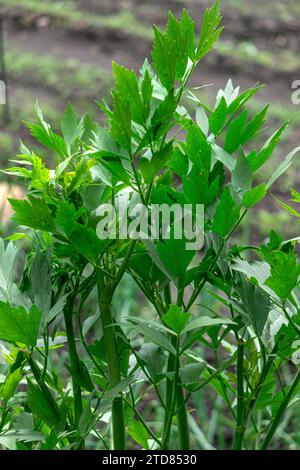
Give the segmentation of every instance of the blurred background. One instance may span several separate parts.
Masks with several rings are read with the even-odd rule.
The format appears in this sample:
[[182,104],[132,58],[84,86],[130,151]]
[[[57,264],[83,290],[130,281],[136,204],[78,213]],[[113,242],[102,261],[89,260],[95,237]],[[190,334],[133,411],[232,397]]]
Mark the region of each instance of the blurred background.
[[[178,15],[185,6],[200,27],[203,10],[212,2],[200,0],[0,0],[0,79],[7,82],[7,106],[0,104],[0,169],[7,167],[9,160],[14,158],[21,139],[39,155],[44,155],[51,167],[51,155],[35,145],[22,121],[34,119],[33,110],[34,102],[38,99],[46,117],[55,129],[59,129],[60,116],[70,100],[78,113],[89,112],[101,121],[102,115],[95,101],[109,100],[112,83],[111,60],[138,70],[145,58],[150,56],[153,23],[164,26],[169,9]],[[224,87],[229,78],[243,89],[253,86],[258,82],[267,84],[251,103],[251,113],[270,103],[268,128],[257,145],[263,144],[270,134],[285,121],[294,117],[274,157],[262,169],[259,177],[265,179],[293,148],[300,145],[300,104],[292,104],[293,83],[300,78],[300,0],[222,0],[222,10],[225,29],[213,52],[200,64],[190,86],[211,85],[198,91],[204,101],[213,104],[218,90]],[[232,433],[221,399],[211,391],[195,396],[194,405],[202,427],[192,421],[193,448],[210,449],[212,444],[225,449]],[[273,228],[287,237],[299,236],[298,222],[284,211],[270,195],[249,214],[237,236],[240,243],[262,242]],[[115,312],[122,311],[122,315],[149,315],[149,307],[129,278],[125,277],[115,300]],[[2,174],[0,178],[0,235],[4,236],[15,228],[10,221],[11,211],[5,200],[8,194],[21,197],[24,191],[20,183]],[[300,448],[299,407],[289,411],[274,444],[274,448]],[[273,189],[273,194],[285,202],[289,199],[290,187],[300,190],[300,153],[285,176],[281,178]],[[146,418],[161,412],[151,394],[146,412]],[[63,368],[64,354],[60,354],[57,358]],[[192,109],[192,103],[186,101],[185,105]]]
[[[32,120],[34,101],[38,98],[45,115],[54,127],[58,128],[59,117],[70,100],[78,113],[87,111],[101,119],[100,111],[94,101],[109,98],[109,91],[112,83],[111,64],[112,60],[137,70],[146,56],[150,59],[150,52],[153,23],[164,25],[169,9],[176,14],[186,7],[199,25],[203,10],[211,2],[204,0],[64,0],[0,0],[1,30],[2,44],[0,48],[0,78],[7,81],[8,101],[7,107],[0,105],[0,167],[4,168],[16,153],[20,138],[29,144],[30,138],[22,120]],[[222,7],[225,30],[213,53],[203,61],[193,79],[192,86],[212,85],[201,90],[202,98],[212,102],[219,88],[224,87],[228,78],[232,78],[234,84],[245,88],[260,82],[267,85],[255,99],[252,105],[253,110],[260,108],[266,103],[271,102],[269,134],[284,121],[296,114],[271,165],[264,167],[263,171],[269,173],[288,152],[300,142],[300,105],[292,104],[292,83],[300,77],[300,0],[223,0]],[[286,235],[295,234],[295,223],[270,196],[260,205],[244,227],[243,237],[248,237],[250,232],[259,242],[266,236],[271,228],[278,229]],[[299,189],[299,179],[300,158],[281,180],[273,191],[283,200],[288,198],[290,185]],[[4,232],[10,213],[4,198],[9,190],[17,194],[23,189],[7,185],[4,174],[0,179],[1,228]]]

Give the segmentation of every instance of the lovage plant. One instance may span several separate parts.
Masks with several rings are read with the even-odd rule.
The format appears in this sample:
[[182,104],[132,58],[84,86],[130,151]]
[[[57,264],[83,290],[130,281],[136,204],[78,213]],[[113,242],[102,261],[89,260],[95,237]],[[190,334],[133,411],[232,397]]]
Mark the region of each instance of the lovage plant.
[[[151,64],[146,59],[139,74],[113,63],[115,81],[111,107],[105,102],[99,105],[106,118],[102,126],[87,115],[79,118],[69,104],[64,114],[57,134],[46,121],[37,103],[35,110],[37,123],[27,123],[32,136],[53,154],[55,165],[51,170],[41,157],[22,144],[17,166],[5,170],[28,183],[27,198],[10,201],[15,213],[13,218],[21,229],[11,236],[8,245],[1,243],[0,339],[7,370],[0,389],[2,408],[0,427],[0,445],[21,449],[82,449],[87,447],[122,449],[136,445],[146,449],[188,448],[197,446],[194,436],[198,418],[193,409],[194,398],[203,390],[212,389],[228,409],[228,419],[235,432],[233,448],[256,445],[265,429],[264,411],[269,418],[269,378],[275,369],[278,340],[270,350],[266,329],[274,304],[274,273],[264,272],[264,280],[241,256],[245,249],[232,244],[232,239],[247,211],[264,198],[277,178],[289,167],[296,150],[287,157],[267,182],[255,186],[255,174],[269,160],[288,124],[284,124],[260,147],[260,135],[265,122],[267,106],[251,117],[246,105],[261,87],[257,86],[241,93],[229,80],[224,90],[220,90],[212,107],[202,101],[196,90],[188,90],[188,83],[199,62],[206,56],[222,32],[218,0],[204,15],[200,36],[196,39],[194,22],[185,10],[179,20],[170,13],[165,32],[155,27]],[[141,309],[137,315],[116,311],[116,296],[125,295],[120,286],[125,275],[135,281],[150,306],[146,316]],[[18,284],[13,271],[18,252],[15,243],[22,239],[26,252],[21,280]],[[279,408],[294,396],[295,387],[278,397]],[[159,413],[146,411],[150,399],[159,404]],[[186,105],[188,97],[196,106],[195,116]],[[263,253],[269,263],[271,248],[268,244]],[[277,293],[284,303],[291,292]],[[153,213],[158,219],[153,237]],[[271,439],[265,437],[263,448],[267,447]],[[60,364],[67,351],[69,360]]]

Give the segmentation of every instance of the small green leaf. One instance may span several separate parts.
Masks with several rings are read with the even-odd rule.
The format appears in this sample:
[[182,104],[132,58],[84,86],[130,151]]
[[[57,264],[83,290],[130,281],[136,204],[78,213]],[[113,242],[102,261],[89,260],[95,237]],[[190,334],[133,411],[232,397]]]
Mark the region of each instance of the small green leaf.
[[289,124],[289,120],[279,129],[274,133],[266,143],[258,154],[255,152],[251,152],[248,157],[248,161],[251,169],[254,172],[258,170],[262,165],[264,165],[273,153],[279,142],[283,133],[287,128]]
[[63,116],[61,123],[61,128],[62,132],[67,148],[69,155],[71,154],[71,149],[72,145],[76,140],[81,138],[83,134],[84,130],[84,124],[83,120],[79,120],[72,107],[70,103],[69,103]]
[[249,190],[244,194],[243,199],[243,204],[244,204],[246,208],[250,208],[259,202],[265,197],[266,193],[266,187],[264,183],[261,183],[261,184]]
[[[227,186],[222,194],[221,198],[217,207],[213,221],[212,230],[223,238],[228,235],[231,229],[233,229],[234,225],[238,220],[240,211],[239,207],[235,203]],[[226,217],[224,216],[226,213]]]
[[175,332],[179,335],[185,327],[191,315],[188,313],[183,313],[181,308],[176,305],[170,305],[170,307],[167,312],[167,313],[162,316],[162,319],[165,324]]

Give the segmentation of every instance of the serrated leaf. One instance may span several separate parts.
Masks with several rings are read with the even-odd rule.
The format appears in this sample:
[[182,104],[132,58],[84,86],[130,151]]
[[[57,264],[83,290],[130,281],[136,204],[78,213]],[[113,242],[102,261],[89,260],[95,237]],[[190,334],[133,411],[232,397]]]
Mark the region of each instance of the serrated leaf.
[[286,300],[289,295],[297,283],[300,269],[295,255],[292,251],[287,253],[279,251],[275,251],[265,256],[270,265],[271,269],[271,276],[266,280],[265,284],[273,290],[282,300]]
[[220,34],[223,28],[218,28],[222,18],[220,14],[220,0],[217,0],[213,6],[205,10],[204,17],[197,49],[196,56],[198,60],[202,59],[210,50],[219,37]]
[[84,130],[84,124],[83,120],[79,120],[72,107],[70,103],[69,103],[63,116],[61,123],[61,128],[63,136],[69,155],[71,154],[71,149],[72,145],[76,140],[81,138],[83,134]]
[[[235,203],[228,187],[226,187],[222,194],[221,198],[217,206],[212,226],[212,230],[223,238],[228,235],[231,229],[233,229],[234,225],[238,220],[240,211],[239,207]],[[226,217],[223,216],[226,214]]]
[[153,65],[159,78],[161,82],[166,88],[169,92],[173,88],[175,79],[176,69],[176,54],[174,44],[173,42],[167,33],[163,33],[158,27],[154,26],[154,41],[153,45],[152,54]]
[[205,171],[205,172],[209,173],[211,168],[211,145],[207,141],[207,139],[204,133],[194,123],[190,123],[190,124],[187,128],[186,151],[189,158],[195,166],[198,171],[201,172]]
[[180,334],[185,327],[191,315],[188,313],[184,313],[180,307],[176,305],[170,305],[170,306],[167,312],[162,317],[163,322],[170,328],[178,334]]
[[10,342],[18,342],[33,347],[36,345],[40,324],[42,314],[34,304],[28,313],[23,306],[13,307],[6,303],[0,301],[0,339]]
[[258,154],[255,152],[251,152],[248,157],[248,161],[251,168],[253,172],[257,171],[262,165],[264,165],[273,153],[279,142],[283,133],[289,125],[289,122],[287,122],[279,129],[274,133],[266,143]]
[[14,211],[13,219],[15,220],[17,224],[23,226],[38,230],[51,231],[55,228],[50,210],[43,198],[28,196],[28,199],[19,200],[17,199],[8,199]]

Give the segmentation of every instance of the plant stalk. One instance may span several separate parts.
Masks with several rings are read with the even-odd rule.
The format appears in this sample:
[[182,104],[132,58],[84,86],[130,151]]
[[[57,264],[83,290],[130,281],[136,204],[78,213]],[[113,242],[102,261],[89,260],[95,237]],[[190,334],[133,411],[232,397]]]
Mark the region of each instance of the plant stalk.
[[[101,272],[97,269],[97,276],[98,298],[101,317],[108,370],[109,378],[109,385],[111,389],[119,384],[121,380],[121,374],[114,326],[111,311],[111,306],[112,294],[105,289]],[[119,395],[113,399],[111,412],[112,414],[112,426],[113,446],[114,450],[122,450],[126,449],[126,441],[125,424],[123,398]]]
[[72,308],[73,302],[71,299],[66,306],[64,310],[64,317],[66,329],[70,361],[72,374],[72,382],[74,401],[74,423],[76,428],[78,428],[79,421],[82,414],[83,407],[82,406],[82,402],[81,387],[78,383],[78,377],[80,377],[80,363],[77,351],[74,333],[73,322],[72,318],[73,314],[73,310]]
[[245,431],[245,424],[244,401],[243,367],[244,347],[244,343],[242,339],[238,340],[237,363],[237,418],[235,434],[233,444],[233,450],[242,450],[243,439]]
[[177,414],[177,423],[178,429],[179,449],[182,450],[190,450],[190,438],[188,420],[188,415],[187,411],[185,394],[180,382],[178,379],[177,394],[177,405],[178,409]]

